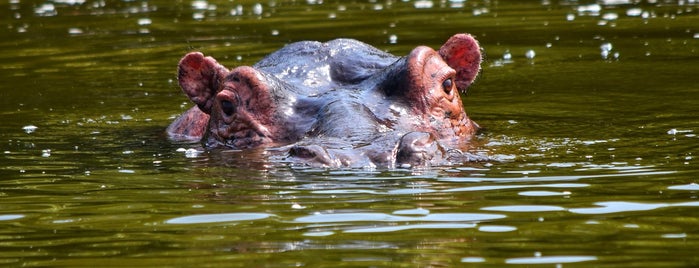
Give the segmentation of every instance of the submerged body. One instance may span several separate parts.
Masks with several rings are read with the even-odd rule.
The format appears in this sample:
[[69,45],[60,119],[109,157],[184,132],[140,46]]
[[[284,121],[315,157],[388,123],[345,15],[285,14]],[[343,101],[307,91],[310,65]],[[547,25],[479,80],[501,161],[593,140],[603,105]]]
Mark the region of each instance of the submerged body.
[[332,167],[424,165],[442,164],[448,157],[449,149],[464,149],[479,127],[464,112],[459,92],[465,92],[479,72],[481,59],[480,48],[475,40],[468,34],[453,35],[438,51],[420,45],[405,57],[397,57],[355,40],[339,39],[323,43],[307,41],[290,44],[266,57],[253,66],[243,66],[228,70],[213,59],[197,52],[190,53],[181,60],[179,66],[179,82],[182,89],[196,105],[186,112],[167,128],[171,137],[204,140],[209,147],[224,146],[241,149],[262,146],[274,146],[288,148],[289,157],[301,163]]

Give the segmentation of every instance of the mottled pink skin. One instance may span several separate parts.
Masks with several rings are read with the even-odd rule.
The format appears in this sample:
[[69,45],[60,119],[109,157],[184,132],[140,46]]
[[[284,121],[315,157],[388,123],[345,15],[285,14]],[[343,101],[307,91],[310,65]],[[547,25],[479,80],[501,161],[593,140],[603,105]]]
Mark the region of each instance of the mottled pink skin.
[[[449,141],[453,144],[469,139],[478,129],[478,125],[469,118],[464,110],[459,90],[465,93],[468,87],[474,80],[480,69],[481,56],[480,49],[474,39],[464,34],[460,34],[452,37],[446,42],[438,52],[426,47],[419,47],[413,50],[408,59],[409,84],[412,88],[408,96],[414,110],[414,114],[422,115],[418,123],[414,125],[414,129],[434,134],[440,140]],[[446,79],[452,80],[450,84],[445,84]]]
[[[232,70],[220,84],[220,88],[214,99],[209,126],[209,142],[220,143],[231,147],[240,148],[256,147],[263,144],[267,144],[282,140],[286,131],[284,121],[278,115],[280,103],[275,102],[275,96],[270,92],[269,85],[262,75],[255,68],[243,66]],[[227,103],[231,107],[225,107]]]
[[196,106],[189,109],[181,115],[172,123],[168,127],[166,131],[172,139],[179,140],[200,140],[206,133],[210,117],[209,115],[203,112]]
[[439,49],[439,54],[446,63],[450,66],[460,66],[455,68],[456,70],[456,87],[465,93],[467,89],[475,79],[479,72],[482,59],[480,52],[480,48],[476,40],[468,34],[456,34],[447,40],[447,42]]
[[[219,144],[237,148],[249,148],[282,140],[284,136],[290,135],[279,117],[279,107],[282,103],[277,100],[282,94],[273,94],[270,83],[265,79],[264,75],[252,67],[242,66],[229,71],[210,57],[205,57],[202,53],[195,52],[187,54],[179,63],[179,83],[182,89],[196,105],[185,113],[169,126],[167,130],[170,136],[177,139],[184,139],[197,140],[207,136],[210,147]],[[230,107],[222,107],[223,103],[227,103]]]
[[199,139],[205,138],[208,146],[222,145],[235,148],[245,148],[294,144],[289,152],[291,156],[325,166],[350,166],[358,162],[391,166],[402,163],[425,165],[447,158],[447,147],[463,149],[479,128],[466,114],[459,92],[465,93],[480,71],[481,55],[477,41],[468,34],[458,34],[451,37],[438,51],[422,46],[415,48],[405,57],[396,57],[354,40],[339,39],[323,43],[305,41],[288,45],[252,66],[244,66],[229,70],[212,58],[197,52],[189,53],[180,61],[178,77],[181,88],[196,105],[186,112],[168,127],[168,133],[174,138]]

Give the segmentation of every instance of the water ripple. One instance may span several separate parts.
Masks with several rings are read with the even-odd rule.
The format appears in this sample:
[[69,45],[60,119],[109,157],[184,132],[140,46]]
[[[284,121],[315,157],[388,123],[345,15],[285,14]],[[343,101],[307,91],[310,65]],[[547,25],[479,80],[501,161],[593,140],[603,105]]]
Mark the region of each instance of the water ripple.
[[699,201],[689,202],[673,203],[675,204],[667,203],[643,203],[619,201],[611,201],[609,202],[597,202],[594,204],[600,207],[598,207],[569,209],[570,212],[580,214],[604,214],[625,212],[654,210],[655,209],[669,207],[690,207],[699,206]]
[[535,196],[539,197],[554,196],[567,196],[573,194],[569,191],[556,192],[554,191],[523,191],[518,193],[519,195],[526,196]]
[[179,217],[170,219],[164,222],[170,224],[186,224],[209,223],[229,222],[238,221],[246,221],[264,219],[273,216],[272,214],[262,213],[223,213],[221,214],[205,214]]
[[422,208],[415,208],[417,209],[412,209],[400,210],[394,211],[393,214],[400,215],[427,215],[431,212],[429,210]]
[[[614,170],[618,170],[619,173],[609,174],[581,175],[548,176],[532,177],[527,176],[510,178],[497,178],[493,177],[487,178],[459,177],[438,178],[439,181],[456,182],[523,182],[546,181],[573,181],[585,179],[615,177],[648,176],[673,174],[677,171],[654,171],[651,169],[637,169],[629,170],[626,168],[616,168],[615,166]],[[611,168],[603,168],[599,166],[587,166],[583,169],[578,169],[574,171],[583,171],[605,169],[613,169]]]
[[0,215],[0,221],[10,220],[21,219],[19,218],[23,218],[26,216],[19,214],[7,214],[5,215]]
[[414,224],[395,226],[390,226],[374,227],[354,229],[348,230],[344,233],[371,233],[390,232],[407,230],[416,229],[457,229],[474,228],[477,224],[469,223],[432,223],[430,224]]
[[668,189],[673,190],[682,190],[695,191],[699,190],[699,184],[695,183],[691,183],[689,184],[681,185],[677,185],[669,186]]
[[475,191],[481,191],[498,190],[507,189],[530,188],[542,187],[553,188],[574,188],[589,187],[589,184],[579,183],[561,183],[557,184],[553,184],[531,185],[490,185],[476,186],[455,188],[444,190],[446,192],[452,192]]
[[436,213],[423,216],[410,217],[408,216],[396,216],[383,213],[334,213],[330,214],[318,214],[296,218],[294,221],[302,223],[333,223],[356,222],[364,221],[379,222],[403,222],[414,221],[437,222],[441,221],[458,222],[472,222],[498,219],[505,218],[505,215],[495,214],[469,213]]
[[480,226],[478,229],[479,231],[484,232],[498,233],[503,232],[509,232],[517,230],[517,227],[512,226],[492,225],[489,225],[485,226]]
[[597,260],[597,257],[593,256],[547,256],[545,257],[533,257],[513,258],[507,259],[506,262],[508,264],[552,264],[571,263]]
[[566,209],[559,206],[537,205],[512,205],[510,206],[499,206],[485,207],[480,210],[494,211],[511,212],[535,212],[558,211],[563,211]]

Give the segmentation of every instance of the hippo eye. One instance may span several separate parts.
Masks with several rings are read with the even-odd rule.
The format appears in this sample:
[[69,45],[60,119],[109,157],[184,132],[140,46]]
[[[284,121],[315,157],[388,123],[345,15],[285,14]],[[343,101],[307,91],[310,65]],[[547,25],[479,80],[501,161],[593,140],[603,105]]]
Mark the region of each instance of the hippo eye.
[[447,78],[449,79],[444,80],[442,84],[443,89],[446,94],[451,94],[453,87],[453,83],[452,78]]
[[235,112],[236,108],[234,104],[231,101],[227,100],[223,100],[220,102],[222,111],[228,116],[230,116]]

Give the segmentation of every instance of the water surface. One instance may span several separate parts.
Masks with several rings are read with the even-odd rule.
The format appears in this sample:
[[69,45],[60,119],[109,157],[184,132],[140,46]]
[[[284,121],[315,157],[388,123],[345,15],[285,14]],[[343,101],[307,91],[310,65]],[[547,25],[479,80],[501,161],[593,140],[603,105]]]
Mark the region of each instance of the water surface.
[[[699,265],[699,193],[697,160],[699,121],[699,1],[280,1],[34,1],[12,0],[1,3],[0,105],[0,263],[4,266],[97,266],[214,267],[460,266],[495,267],[691,267]],[[176,63],[183,54],[198,49],[229,67],[248,65],[288,43],[303,40],[325,41],[340,37],[355,38],[401,56],[420,44],[438,48],[451,34],[468,31],[479,39],[486,55],[480,79],[462,96],[469,115],[487,130],[477,138],[475,152],[490,155],[494,161],[425,169],[367,170],[332,170],[292,167],[262,151],[205,150],[200,144],[169,141],[162,131],[173,118],[191,106],[176,84]]]

